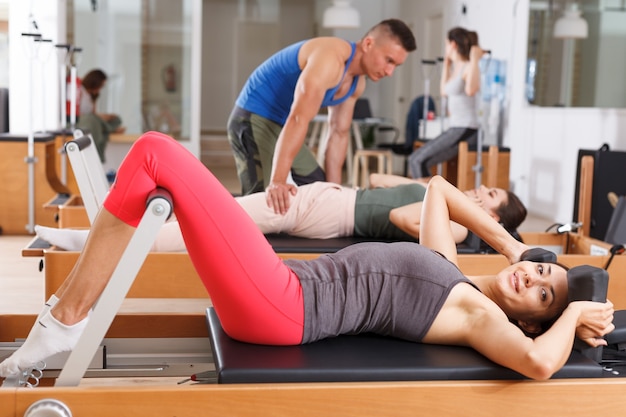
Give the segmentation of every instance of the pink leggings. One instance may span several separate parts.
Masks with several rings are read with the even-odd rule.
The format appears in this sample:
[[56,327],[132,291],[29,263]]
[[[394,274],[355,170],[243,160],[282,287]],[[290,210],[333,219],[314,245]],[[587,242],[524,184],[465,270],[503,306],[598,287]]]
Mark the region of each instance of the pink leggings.
[[136,227],[145,211],[147,195],[158,186],[167,189],[172,195],[174,208],[189,255],[210,296],[225,331],[233,338],[250,343],[288,345],[300,343],[303,335],[304,313],[302,290],[298,277],[276,254],[256,225],[224,187],[202,163],[172,138],[157,132],[147,132],[135,143],[119,168],[117,179],[104,204],[107,210],[127,224]]

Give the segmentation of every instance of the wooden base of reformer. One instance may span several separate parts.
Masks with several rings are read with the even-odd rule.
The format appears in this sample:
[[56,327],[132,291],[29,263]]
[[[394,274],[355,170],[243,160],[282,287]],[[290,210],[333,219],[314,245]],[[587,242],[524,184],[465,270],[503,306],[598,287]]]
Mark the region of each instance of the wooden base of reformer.
[[[69,388],[43,386],[34,390],[7,388],[0,389],[0,417],[21,417],[32,403],[40,399],[51,398],[64,402],[75,415],[103,416],[124,415],[130,410],[136,415],[165,416],[196,416],[199,411],[206,416],[229,415],[248,416],[281,414],[303,417],[327,413],[328,407],[337,414],[361,416],[433,414],[441,417],[464,415],[470,410],[473,416],[493,415],[524,416],[540,413],[561,415],[565,412],[574,417],[613,411],[626,406],[626,381],[620,378],[535,381],[475,381],[261,384],[239,385],[177,385],[172,378],[151,380],[149,386],[140,378],[101,382],[104,386],[95,386],[92,379],[77,387]],[[106,337],[208,337],[203,308],[211,302],[185,253],[151,253],[134,283],[129,297],[163,297],[155,299],[128,298],[108,332]],[[528,243],[552,246],[567,245],[558,259],[569,266],[585,263],[603,267],[609,256],[589,256],[592,246],[608,249],[608,244],[577,235],[529,234],[523,237]],[[76,261],[78,252],[47,251],[45,255],[46,279],[46,293],[54,292]],[[467,275],[493,273],[508,265],[506,259],[500,255],[460,255],[460,269]],[[613,259],[610,269],[609,297],[618,309],[626,309],[626,256],[617,256]],[[0,316],[0,341],[7,341],[26,336],[36,315]],[[320,255],[282,254],[283,257],[311,258]]]
[[532,415],[583,417],[594,415],[608,415],[626,407],[625,380],[615,379],[548,380],[546,381],[468,381],[420,382],[320,383],[217,385],[175,385],[143,387],[136,384],[105,387],[94,387],[19,389],[0,389],[0,417],[22,417],[29,406],[39,399],[55,399],[64,403],[75,416],[105,417],[126,415],[160,417],[211,416],[249,416],[270,415],[309,417],[329,414],[345,416],[399,416],[431,415],[440,417],[470,415],[477,417],[488,416],[526,417]]

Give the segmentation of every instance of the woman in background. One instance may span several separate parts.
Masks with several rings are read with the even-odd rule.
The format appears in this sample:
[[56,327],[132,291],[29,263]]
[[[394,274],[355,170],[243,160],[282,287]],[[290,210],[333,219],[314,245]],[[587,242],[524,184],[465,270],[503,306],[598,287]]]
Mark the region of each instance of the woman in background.
[[480,76],[479,61],[485,52],[478,44],[478,36],[476,32],[472,32],[460,27],[455,27],[448,32],[446,47],[441,78],[441,95],[447,97],[449,113],[449,128],[436,138],[425,142],[425,144],[414,151],[409,157],[409,167],[410,175],[414,178],[430,177],[430,168],[440,163],[450,160],[458,154],[458,144],[462,141],[466,141],[470,144],[476,143],[479,124],[477,114],[475,95],[480,89]]

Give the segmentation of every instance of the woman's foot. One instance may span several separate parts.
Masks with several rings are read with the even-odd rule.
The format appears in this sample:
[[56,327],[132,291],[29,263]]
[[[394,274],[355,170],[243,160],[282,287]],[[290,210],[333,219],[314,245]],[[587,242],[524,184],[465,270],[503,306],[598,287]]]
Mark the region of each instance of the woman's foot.
[[47,312],[42,318],[35,323],[23,345],[0,364],[0,377],[8,377],[16,375],[55,354],[72,350],[76,344],[88,321],[88,317],[73,325],[68,326],[55,319],[51,312]]
[[54,228],[37,225],[35,225],[35,231],[38,237],[59,248],[70,251],[82,251],[86,242],[89,231],[88,229],[83,230],[73,229],[64,229]]

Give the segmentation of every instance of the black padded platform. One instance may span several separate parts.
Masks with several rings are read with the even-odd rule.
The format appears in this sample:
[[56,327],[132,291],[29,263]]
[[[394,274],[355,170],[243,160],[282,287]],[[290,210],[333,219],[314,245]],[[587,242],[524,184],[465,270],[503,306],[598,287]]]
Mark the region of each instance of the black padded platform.
[[48,202],[48,206],[59,206],[65,204],[71,198],[70,194],[62,193],[58,193],[52,200]]
[[[0,142],[28,142],[28,136],[19,134],[7,133],[0,133]],[[47,133],[33,133],[33,142],[46,142],[54,140],[54,135]]]
[[[265,234],[266,237],[276,253],[333,253],[352,244],[367,242],[393,242],[390,240],[386,240],[352,236],[326,239],[313,239],[297,237],[286,234]],[[462,254],[488,253],[480,245],[480,240],[474,242],[465,242],[457,245],[457,253]]]
[[297,237],[282,233],[280,234],[265,234],[266,237],[276,253],[333,253],[352,244],[366,242],[391,242],[388,240],[379,240],[370,238],[354,237],[342,237],[326,239],[313,239]]
[[[342,336],[305,345],[282,347],[249,344],[236,341],[225,334],[213,307],[207,310],[207,321],[218,383],[329,382],[378,381],[445,380],[514,380],[525,379],[522,375],[493,363],[472,349],[462,347],[427,345],[373,335]],[[553,378],[598,378],[605,373],[600,365],[577,352],[573,352],[567,363]]]

